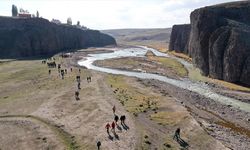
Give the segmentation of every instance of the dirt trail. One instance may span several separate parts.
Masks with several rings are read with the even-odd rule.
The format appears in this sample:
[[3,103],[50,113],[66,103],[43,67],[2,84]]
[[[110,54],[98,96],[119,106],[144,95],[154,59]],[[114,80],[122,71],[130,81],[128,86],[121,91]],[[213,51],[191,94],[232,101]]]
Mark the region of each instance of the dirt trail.
[[0,133],[3,135],[9,135],[7,136],[0,136],[0,147],[3,149],[27,150],[38,149],[55,149],[60,150],[67,149],[67,145],[64,144],[64,139],[63,139],[47,124],[41,122],[41,121],[34,119],[36,118],[21,116],[1,116],[0,119]]
[[[92,82],[87,84],[86,80],[81,81],[80,100],[76,101],[73,94],[76,87],[74,86],[67,91],[62,91],[62,93],[51,99],[45,103],[36,111],[31,114],[37,116],[47,119],[56,123],[62,126],[64,130],[76,136],[77,141],[83,143],[80,147],[85,147],[93,148],[96,141],[100,140],[102,143],[102,149],[109,149],[134,149],[136,142],[135,127],[134,123],[128,113],[124,109],[121,104],[116,101],[112,94],[112,91],[109,91],[103,81],[103,76],[100,74],[95,74],[92,78]],[[106,122],[112,123],[114,116],[112,110],[113,105],[115,105],[117,109],[117,115],[126,115],[127,117],[126,122],[130,129],[127,131],[124,130],[116,132],[120,139],[116,139],[111,133],[114,139],[112,140],[109,139],[105,129]]]

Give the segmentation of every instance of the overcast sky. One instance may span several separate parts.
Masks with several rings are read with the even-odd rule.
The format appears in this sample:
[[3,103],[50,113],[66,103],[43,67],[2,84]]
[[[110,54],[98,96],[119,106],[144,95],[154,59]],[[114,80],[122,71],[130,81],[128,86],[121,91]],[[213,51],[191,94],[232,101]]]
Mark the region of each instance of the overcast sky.
[[197,8],[215,4],[219,3],[228,2],[234,0],[0,0],[0,15],[5,16],[11,16],[11,5],[14,4],[19,8],[22,8],[29,11],[31,13],[35,14],[37,9],[39,11],[40,15],[44,18],[51,20],[53,18],[58,19],[62,22],[66,22],[67,18],[71,17],[74,25],[79,20],[81,24],[93,29],[106,29],[129,28],[163,28],[170,27],[174,24],[178,24],[189,23],[189,18],[190,12]]

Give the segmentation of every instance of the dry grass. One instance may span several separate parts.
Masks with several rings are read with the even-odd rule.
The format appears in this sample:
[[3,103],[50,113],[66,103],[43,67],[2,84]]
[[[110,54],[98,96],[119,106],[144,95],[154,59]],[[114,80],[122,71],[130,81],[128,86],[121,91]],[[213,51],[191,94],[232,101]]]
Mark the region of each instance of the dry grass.
[[150,115],[151,119],[163,125],[171,126],[175,126],[179,124],[180,123],[185,121],[185,119],[189,119],[187,113],[188,112],[183,112],[179,111],[175,112],[171,112],[161,111],[163,112],[159,112],[155,114]]
[[188,75],[191,80],[194,81],[201,81],[205,82],[212,83],[219,86],[230,90],[246,92],[250,92],[250,88],[239,85],[232,83],[221,80],[209,78],[210,77],[203,76],[198,68],[194,68],[190,70],[189,71],[189,75]]
[[138,89],[138,88],[131,85],[127,84],[123,76],[108,75],[107,79],[106,79],[109,85],[111,85],[114,93],[115,93],[116,97],[120,102],[121,104],[125,106],[126,110],[127,110],[132,113],[136,114],[140,112],[146,111],[149,109],[156,109],[159,98],[160,97],[150,94],[144,94],[148,92],[144,92]]
[[159,62],[160,63],[167,68],[169,68],[174,71],[175,71],[176,74],[181,77],[186,77],[188,74],[188,72],[186,68],[181,63],[176,60],[171,58],[161,57],[153,56],[148,57],[150,60]]
[[250,88],[246,87],[243,87],[243,86],[228,82],[216,79],[213,79],[209,78],[209,82],[220,85],[221,86],[229,89],[232,90],[247,92],[250,92]]
[[168,53],[175,56],[176,57],[181,58],[189,62],[192,62],[192,57],[191,59],[188,55],[181,53],[180,53],[173,51],[168,51]]

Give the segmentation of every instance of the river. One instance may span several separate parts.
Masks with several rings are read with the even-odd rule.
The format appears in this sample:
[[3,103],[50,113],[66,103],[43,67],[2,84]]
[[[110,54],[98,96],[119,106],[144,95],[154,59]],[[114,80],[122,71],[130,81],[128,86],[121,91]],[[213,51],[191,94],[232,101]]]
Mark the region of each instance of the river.
[[192,65],[184,60],[167,55],[169,54],[162,53],[154,49],[142,46],[139,46],[135,48],[130,48],[118,49],[111,53],[90,54],[83,60],[81,60],[77,63],[81,66],[85,66],[86,68],[102,72],[120,75],[135,77],[143,79],[153,79],[161,81],[178,87],[187,90],[198,93],[199,94],[211,99],[219,102],[226,105],[230,105],[238,109],[248,112],[250,112],[250,104],[243,102],[239,101],[239,100],[221,95],[216,93],[212,91],[208,85],[202,82],[193,82],[186,78],[184,78],[180,80],[173,79],[168,77],[156,74],[141,72],[137,72],[120,70],[108,68],[100,67],[93,65],[93,62],[98,60],[102,60],[115,58],[130,57],[144,57],[147,52],[147,51],[151,51],[157,56],[168,57],[172,57],[177,60],[181,63],[189,70],[189,68],[193,66]]

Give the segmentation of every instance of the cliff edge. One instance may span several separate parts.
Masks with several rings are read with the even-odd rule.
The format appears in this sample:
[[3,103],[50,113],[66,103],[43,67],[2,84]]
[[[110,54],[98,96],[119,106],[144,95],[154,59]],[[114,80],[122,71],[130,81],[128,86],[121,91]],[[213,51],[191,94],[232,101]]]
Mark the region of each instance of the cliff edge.
[[11,58],[32,56],[43,55],[50,55],[66,50],[78,49],[90,47],[97,47],[117,44],[114,38],[108,35],[95,30],[84,30],[73,26],[65,25],[60,25],[52,23],[45,19],[41,18],[20,18],[4,17],[0,17],[0,57],[5,58]]
[[[204,75],[208,75],[213,78],[224,80],[229,82],[238,83],[243,85],[250,86],[250,14],[250,1],[240,1],[234,2],[221,4],[197,9],[192,12],[190,17],[191,21],[191,29],[188,42],[188,47],[187,49],[188,53],[192,58],[194,64],[201,70]],[[177,42],[177,45],[173,48],[178,48],[182,51],[185,44],[181,44],[186,42],[186,38],[181,42]],[[185,32],[182,27],[178,32],[182,32],[178,34],[184,36]],[[169,43],[172,44],[176,44],[176,43]]]

